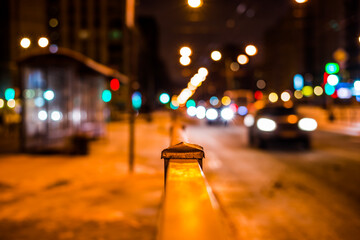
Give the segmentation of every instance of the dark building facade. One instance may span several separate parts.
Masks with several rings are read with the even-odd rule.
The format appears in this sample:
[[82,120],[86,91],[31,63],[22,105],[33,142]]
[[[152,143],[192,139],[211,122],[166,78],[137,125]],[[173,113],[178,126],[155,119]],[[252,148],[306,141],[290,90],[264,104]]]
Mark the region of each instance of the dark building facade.
[[[360,10],[358,1],[354,0],[333,0],[329,1],[321,0],[314,0],[301,4],[293,4],[290,12],[267,32],[265,40],[265,49],[266,53],[263,71],[264,78],[268,83],[268,91],[281,91],[293,88],[293,78],[295,74],[303,74],[306,84],[315,86],[320,85],[323,81],[323,76],[325,69],[325,64],[329,62],[339,62],[341,69],[340,71],[343,81],[352,81],[360,76],[359,54],[360,46],[358,38],[360,33],[359,23],[360,17]],[[340,60],[335,56],[337,51],[345,53],[345,59]]]

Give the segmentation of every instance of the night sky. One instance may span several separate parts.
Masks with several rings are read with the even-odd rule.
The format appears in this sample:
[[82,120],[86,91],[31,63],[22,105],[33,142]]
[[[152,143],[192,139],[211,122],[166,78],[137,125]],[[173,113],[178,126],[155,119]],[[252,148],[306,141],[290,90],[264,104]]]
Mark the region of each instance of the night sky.
[[[162,58],[166,63],[173,81],[186,83],[189,79],[181,74],[182,70],[187,69],[191,72],[196,71],[199,67],[208,65],[211,51],[219,49],[225,44],[230,43],[238,45],[247,44],[253,44],[258,46],[259,54],[255,57],[254,62],[257,63],[261,62],[263,53],[262,50],[263,37],[264,31],[271,26],[282,16],[286,13],[291,3],[291,0],[277,0],[273,1],[265,0],[204,0],[201,8],[196,9],[190,8],[187,4],[187,0],[173,0],[169,1],[159,0],[139,0],[137,7],[137,15],[154,16],[158,22],[160,35],[160,54]],[[179,63],[179,48],[185,44],[192,48],[193,52],[191,65],[187,67],[182,67]]]

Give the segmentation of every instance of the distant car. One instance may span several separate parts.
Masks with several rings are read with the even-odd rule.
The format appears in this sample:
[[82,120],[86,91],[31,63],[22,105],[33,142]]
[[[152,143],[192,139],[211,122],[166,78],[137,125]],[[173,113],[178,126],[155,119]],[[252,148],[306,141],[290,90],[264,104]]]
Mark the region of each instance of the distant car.
[[229,123],[227,122],[231,120],[234,118],[235,114],[231,108],[227,107],[223,107],[225,108],[210,108],[206,110],[206,114],[207,124],[210,125],[220,124],[225,126]]
[[287,108],[283,106],[270,106],[265,107],[257,112],[255,116],[247,115],[244,120],[244,124],[249,127],[249,141],[250,145],[262,148],[265,148],[270,141],[281,140],[295,140],[301,142],[306,149],[310,149],[310,133],[317,128],[317,123],[315,119],[302,117],[298,114],[295,108]]

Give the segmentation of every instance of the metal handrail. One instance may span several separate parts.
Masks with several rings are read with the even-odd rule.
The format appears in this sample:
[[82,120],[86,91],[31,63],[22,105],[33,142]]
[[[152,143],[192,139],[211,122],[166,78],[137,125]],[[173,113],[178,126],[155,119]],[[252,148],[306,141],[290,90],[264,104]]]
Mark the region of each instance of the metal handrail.
[[215,198],[202,170],[202,161],[204,157],[204,152],[202,147],[197,145],[181,142],[162,151],[161,157],[164,159],[165,181],[165,190],[159,224],[157,240],[181,240],[185,239],[190,240],[194,239],[198,240],[205,239],[209,240],[216,239],[228,239],[219,206]]

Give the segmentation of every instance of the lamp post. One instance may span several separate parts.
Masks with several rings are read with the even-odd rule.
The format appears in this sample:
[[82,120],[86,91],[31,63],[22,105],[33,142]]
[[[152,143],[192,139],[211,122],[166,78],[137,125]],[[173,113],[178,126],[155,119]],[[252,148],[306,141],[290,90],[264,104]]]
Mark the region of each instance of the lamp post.
[[135,82],[136,66],[136,58],[135,33],[135,0],[126,0],[126,7],[125,26],[124,43],[125,47],[124,52],[125,58],[124,65],[124,69],[125,73],[128,77],[128,85],[127,108],[129,115],[129,156],[128,160],[129,164],[129,171],[131,174],[134,170],[134,166],[135,128],[135,113],[132,104],[132,95],[134,91],[133,86]]

